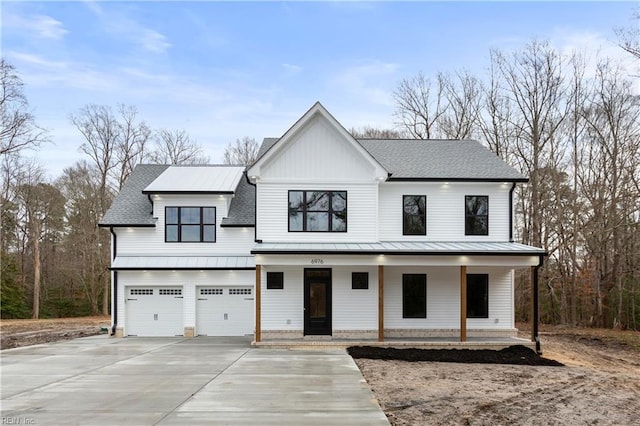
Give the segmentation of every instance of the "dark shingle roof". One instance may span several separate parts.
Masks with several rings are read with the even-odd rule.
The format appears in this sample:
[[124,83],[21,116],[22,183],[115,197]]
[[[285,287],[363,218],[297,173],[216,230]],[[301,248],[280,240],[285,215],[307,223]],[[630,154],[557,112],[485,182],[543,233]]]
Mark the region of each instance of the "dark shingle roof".
[[228,216],[222,220],[221,225],[223,227],[234,226],[255,226],[255,187],[247,182],[246,176],[242,176],[235,191],[234,197],[231,202],[229,209]]
[[152,205],[147,196],[141,192],[170,166],[168,165],[158,165],[140,164],[135,167],[109,209],[99,223],[100,226],[154,226],[156,221],[152,216]]
[[264,138],[262,143],[259,149],[256,160],[263,156],[279,139],[280,138]]
[[527,181],[525,177],[477,141],[471,140],[395,140],[359,139],[362,146],[378,160],[391,174],[391,180],[397,179],[418,180],[440,180],[515,181]]
[[[391,174],[391,179],[424,180],[449,180],[510,181],[527,181],[527,178],[477,141],[473,140],[438,140],[434,139],[426,140],[404,139],[395,140],[387,139],[358,139],[359,143]],[[258,159],[277,142],[279,138],[264,138],[258,154]]]

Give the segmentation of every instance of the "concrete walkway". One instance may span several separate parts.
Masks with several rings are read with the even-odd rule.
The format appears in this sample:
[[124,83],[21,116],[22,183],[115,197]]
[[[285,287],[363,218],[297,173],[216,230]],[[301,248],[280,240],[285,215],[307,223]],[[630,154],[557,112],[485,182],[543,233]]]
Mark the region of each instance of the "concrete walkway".
[[249,349],[249,338],[134,338],[114,339],[103,335],[69,341],[0,351],[1,399],[1,424],[42,425],[167,425],[178,424],[201,425],[209,424],[284,425],[389,425],[386,418],[352,359],[341,349],[324,350]]

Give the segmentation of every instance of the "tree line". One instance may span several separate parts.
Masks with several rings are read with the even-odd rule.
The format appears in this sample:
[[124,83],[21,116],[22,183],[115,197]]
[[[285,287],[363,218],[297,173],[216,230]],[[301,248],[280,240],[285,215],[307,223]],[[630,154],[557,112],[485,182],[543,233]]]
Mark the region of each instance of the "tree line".
[[[546,41],[535,40],[511,52],[491,50],[486,72],[478,74],[463,70],[409,76],[400,81],[393,93],[396,128],[390,129],[363,128],[350,130],[356,137],[442,139],[476,139],[531,179],[528,183],[519,185],[516,192],[515,237],[520,242],[546,248],[549,254],[540,276],[541,322],[637,329],[640,325],[640,97],[632,91],[633,80],[616,61],[581,52],[563,55]],[[68,117],[85,139],[79,150],[86,156],[53,181],[46,181],[42,168],[20,156],[21,150],[46,142],[46,133],[36,125],[21,90],[21,82],[12,66],[2,61],[2,98],[2,317],[83,315],[109,312],[109,234],[96,225],[137,163],[199,164],[208,162],[200,146],[183,130],[150,129],[133,106],[88,105]],[[259,144],[247,136],[227,145],[224,155],[225,163],[250,164],[255,158]],[[528,271],[517,272],[515,299],[517,320],[529,320],[530,293]],[[639,59],[637,40],[621,32],[621,47]]]
[[[141,117],[134,106],[121,104],[113,108],[107,105],[88,105],[69,115],[69,121],[82,136],[83,142],[78,148],[84,157],[52,180],[46,178],[46,172],[42,165],[24,156],[25,150],[37,150],[42,144],[49,143],[47,131],[38,126],[23,91],[23,83],[14,67],[2,58],[0,62],[0,112],[1,116],[0,145],[1,200],[0,290],[2,318],[51,317],[109,314],[110,266],[110,231],[98,227],[98,223],[135,166],[140,163],[183,164],[208,164],[209,160],[202,148],[184,129],[151,129]],[[257,154],[256,141],[246,137],[227,145],[224,157],[227,164],[246,164],[247,156]]]

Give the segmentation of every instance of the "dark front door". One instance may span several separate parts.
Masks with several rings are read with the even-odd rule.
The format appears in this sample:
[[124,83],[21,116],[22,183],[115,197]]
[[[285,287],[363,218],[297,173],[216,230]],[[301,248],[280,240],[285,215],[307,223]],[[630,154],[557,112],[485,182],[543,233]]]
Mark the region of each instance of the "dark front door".
[[331,313],[331,269],[304,269],[304,335],[331,335],[332,330]]

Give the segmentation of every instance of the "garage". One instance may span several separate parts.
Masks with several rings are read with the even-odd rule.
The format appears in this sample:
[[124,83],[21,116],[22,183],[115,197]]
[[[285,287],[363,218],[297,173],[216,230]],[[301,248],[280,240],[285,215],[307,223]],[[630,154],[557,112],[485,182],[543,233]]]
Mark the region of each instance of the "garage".
[[133,336],[170,336],[183,335],[184,331],[183,324],[183,292],[181,287],[136,287],[127,287],[126,294],[126,334]]
[[230,286],[226,287],[197,287],[196,292],[197,299],[196,308],[196,331],[198,335],[217,336],[241,336],[253,333],[254,328],[253,319],[253,311],[254,303],[253,288],[249,286]]

